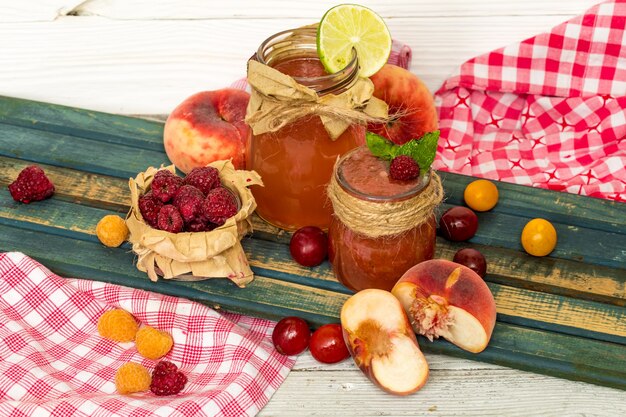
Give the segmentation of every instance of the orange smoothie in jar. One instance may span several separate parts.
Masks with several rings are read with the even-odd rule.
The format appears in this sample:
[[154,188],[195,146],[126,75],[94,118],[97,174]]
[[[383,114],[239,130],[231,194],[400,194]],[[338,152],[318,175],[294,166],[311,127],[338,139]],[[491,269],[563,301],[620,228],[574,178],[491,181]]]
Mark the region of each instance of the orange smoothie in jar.
[[[327,200],[326,187],[332,174],[333,167],[338,157],[365,142],[365,127],[353,124],[334,141],[330,138],[318,115],[308,115],[298,119],[277,131],[255,135],[251,137],[248,168],[256,171],[262,178],[265,187],[255,187],[251,189],[256,201],[258,215],[271,224],[284,229],[293,230],[306,226],[315,226],[326,230],[330,223],[332,211],[331,203]],[[313,31],[306,48],[293,51],[275,50],[266,54],[270,58],[257,55],[258,60],[287,75],[293,77],[295,81],[314,90],[320,95],[328,93],[339,94],[352,84],[352,79],[356,79],[358,68],[356,59],[340,74],[327,74],[317,56]]]
[[[412,226],[400,233],[373,237],[365,234],[360,230],[354,230],[334,216],[329,231],[329,259],[337,279],[345,286],[355,291],[370,288],[390,290],[401,276],[411,267],[422,261],[433,258],[435,250],[436,232],[436,222],[434,213],[423,222]],[[387,204],[400,202],[418,197],[430,180],[428,174],[411,181],[398,181],[388,178],[388,162],[377,158],[365,147],[361,147],[344,156],[339,163],[335,173],[335,178],[339,187],[352,197],[376,204]],[[381,215],[371,224],[386,224],[385,211],[380,211]],[[389,216],[394,214],[394,206],[389,206]]]

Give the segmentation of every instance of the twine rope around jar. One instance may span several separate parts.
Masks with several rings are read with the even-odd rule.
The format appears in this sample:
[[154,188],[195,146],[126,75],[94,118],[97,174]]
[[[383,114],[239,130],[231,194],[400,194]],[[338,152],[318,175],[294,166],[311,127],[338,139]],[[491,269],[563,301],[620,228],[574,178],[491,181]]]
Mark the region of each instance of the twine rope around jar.
[[338,94],[318,95],[315,90],[300,84],[293,78],[267,65],[251,60],[248,64],[247,80],[251,87],[251,95],[246,114],[245,120],[255,135],[276,131],[285,126],[303,117],[314,115],[319,116],[331,139],[335,140],[352,124],[384,123],[389,120],[387,103],[373,96],[374,88],[372,80],[365,78],[359,78],[346,90]]
[[429,184],[415,196],[402,201],[390,202],[379,202],[369,201],[352,196],[341,187],[333,174],[327,189],[328,196],[332,203],[334,214],[343,224],[352,230],[367,237],[374,238],[399,234],[418,226],[430,219],[436,208],[441,202],[444,194],[441,180],[435,171],[431,171]]

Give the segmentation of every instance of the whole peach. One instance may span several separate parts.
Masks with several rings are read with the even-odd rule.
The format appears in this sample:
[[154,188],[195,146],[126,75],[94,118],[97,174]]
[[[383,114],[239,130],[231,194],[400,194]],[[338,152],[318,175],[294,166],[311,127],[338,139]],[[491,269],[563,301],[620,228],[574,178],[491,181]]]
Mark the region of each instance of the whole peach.
[[164,131],[164,144],[167,155],[171,162],[182,172],[187,173],[196,167],[201,167],[218,160],[232,159],[234,166],[238,169],[245,169],[248,136],[250,131],[244,120],[250,95],[245,91],[229,88],[219,90],[200,92],[187,98],[174,109],[166,121]]
[[438,130],[438,118],[433,96],[424,83],[413,73],[403,68],[390,64],[385,64],[381,70],[370,77],[375,87],[374,96],[388,103],[390,115],[395,116],[388,124],[368,124],[368,130],[383,136],[397,144],[403,144],[413,139],[418,139],[426,133]]

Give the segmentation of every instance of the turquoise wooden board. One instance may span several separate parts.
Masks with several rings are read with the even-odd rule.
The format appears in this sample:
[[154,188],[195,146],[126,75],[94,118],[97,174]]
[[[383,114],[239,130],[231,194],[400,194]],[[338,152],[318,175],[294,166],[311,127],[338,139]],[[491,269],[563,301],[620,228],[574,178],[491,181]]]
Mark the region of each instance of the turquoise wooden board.
[[[198,282],[161,281],[154,283],[134,267],[134,257],[128,245],[113,249],[102,246],[95,237],[93,228],[102,215],[112,213],[125,214],[128,204],[125,192],[128,178],[148,167],[169,164],[162,147],[163,123],[0,96],[0,169],[0,184],[5,191],[0,193],[0,251],[22,251],[38,260],[60,275],[99,280],[189,298],[218,308],[275,319],[288,315],[299,315],[315,326],[337,320],[340,306],[351,293],[335,281],[328,263],[315,268],[304,268],[290,261],[287,246],[289,235],[254,220],[257,231],[242,242],[257,278],[246,289],[239,289],[227,280],[213,280]],[[468,244],[457,244],[438,239],[438,254],[449,257],[462,245],[479,246],[492,265],[486,279],[498,303],[498,323],[489,347],[479,355],[469,354],[444,341],[419,341],[425,351],[455,355],[552,375],[626,389],[626,238],[626,204],[497,182],[501,198],[494,211],[479,214],[480,230]],[[5,187],[22,167],[33,162],[45,165],[57,180],[57,193],[49,200],[28,205],[13,202]],[[559,243],[552,256],[536,259],[522,252],[518,238],[524,223],[534,217],[545,217],[554,223],[559,233]],[[462,189],[475,178],[442,172],[446,194],[444,208],[462,204]]]

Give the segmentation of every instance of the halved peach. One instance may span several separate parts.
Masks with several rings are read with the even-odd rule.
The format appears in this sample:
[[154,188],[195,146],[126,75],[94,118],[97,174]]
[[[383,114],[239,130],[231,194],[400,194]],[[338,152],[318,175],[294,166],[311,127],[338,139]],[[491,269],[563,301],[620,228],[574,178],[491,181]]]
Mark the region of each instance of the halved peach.
[[407,270],[392,289],[392,294],[398,298],[410,320],[414,331],[432,340],[438,337],[442,337],[461,348],[474,353],[480,352],[486,348],[493,332],[496,318],[496,307],[494,297],[486,284],[480,276],[466,266],[443,259],[435,259],[422,262]]
[[392,394],[405,395],[415,392],[423,386],[428,378],[429,370],[426,360],[420,349],[407,317],[400,303],[390,292],[377,289],[366,289],[355,294],[346,301],[341,311],[341,321],[345,342],[356,364],[369,379],[384,390]]

